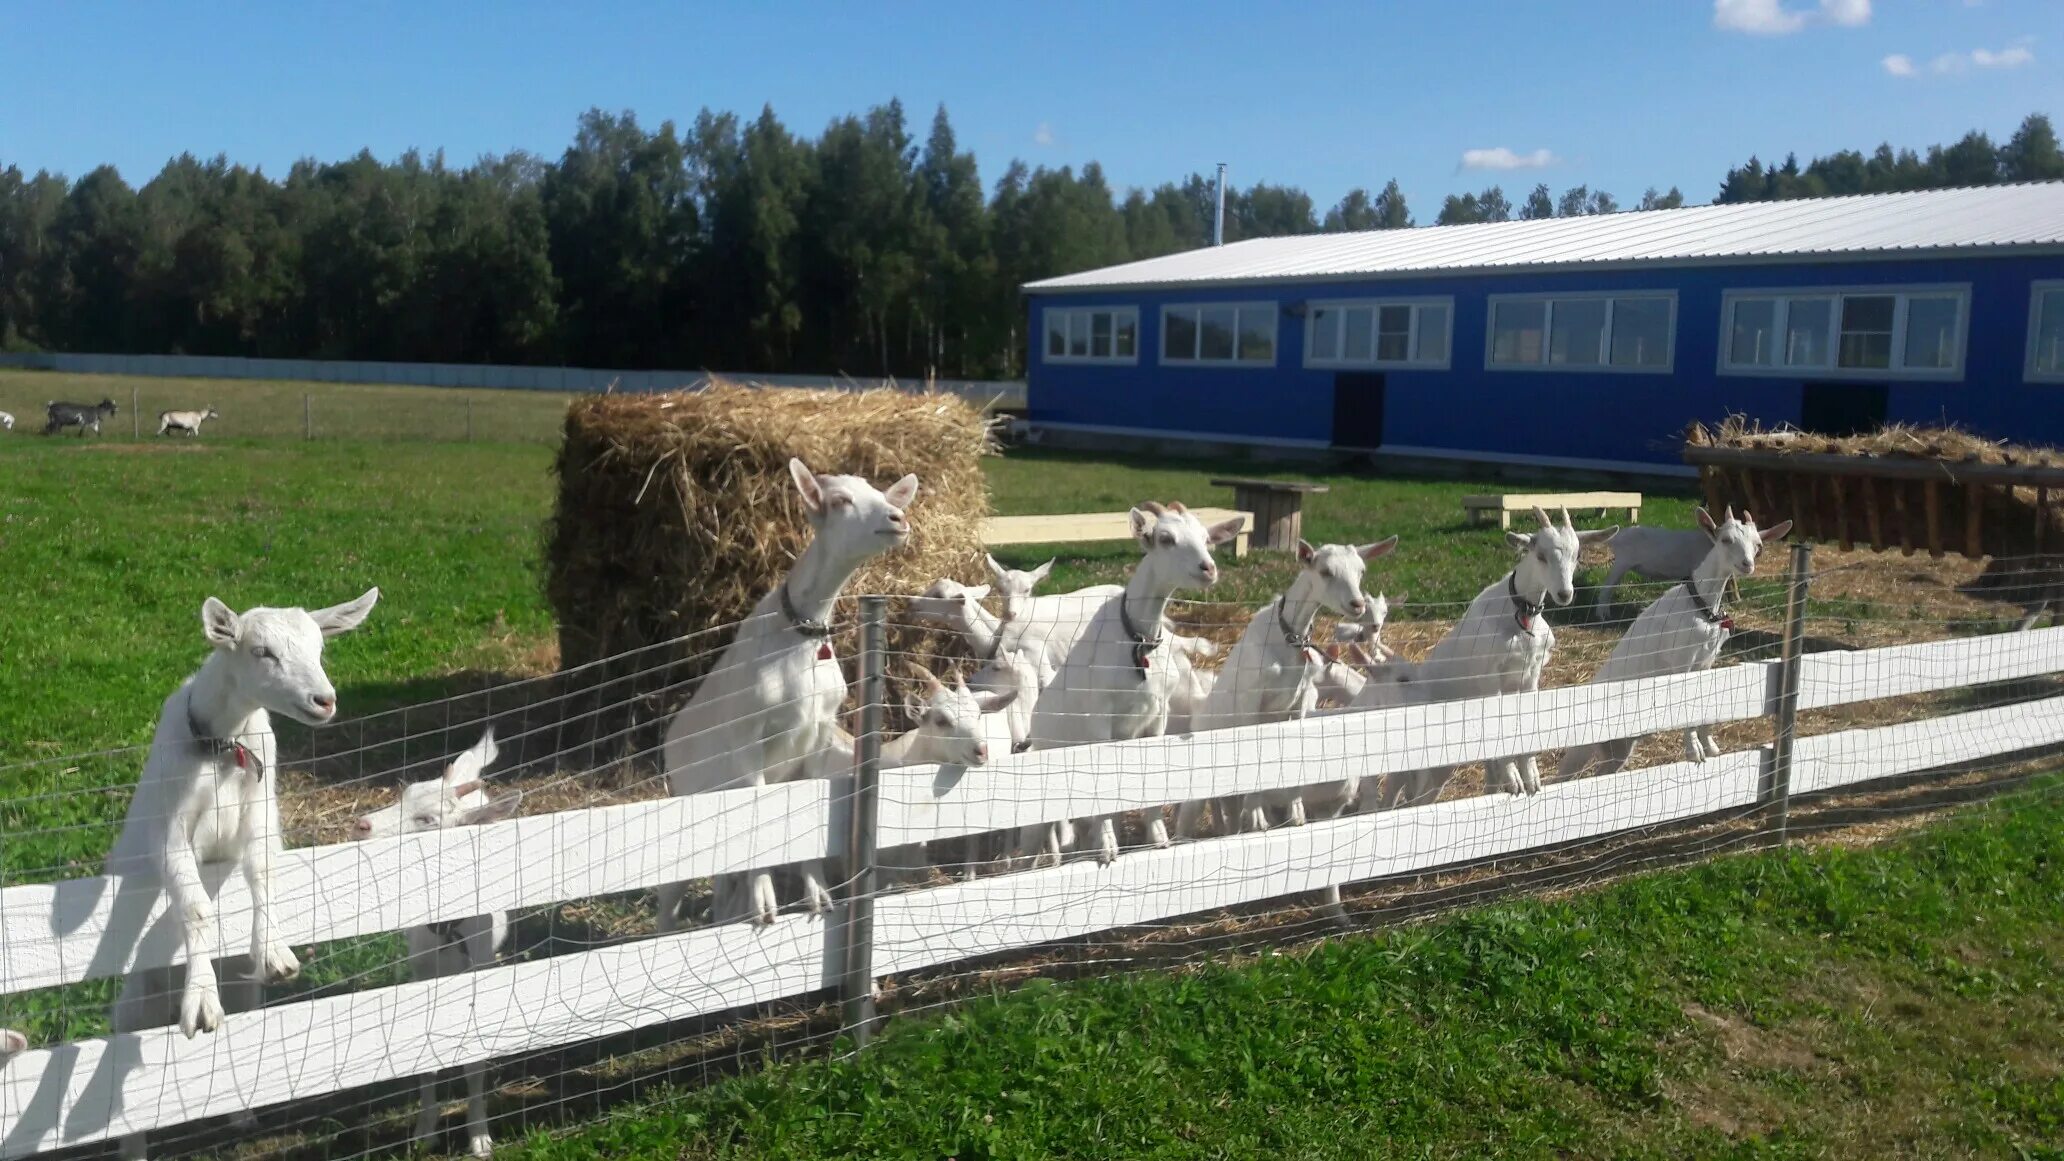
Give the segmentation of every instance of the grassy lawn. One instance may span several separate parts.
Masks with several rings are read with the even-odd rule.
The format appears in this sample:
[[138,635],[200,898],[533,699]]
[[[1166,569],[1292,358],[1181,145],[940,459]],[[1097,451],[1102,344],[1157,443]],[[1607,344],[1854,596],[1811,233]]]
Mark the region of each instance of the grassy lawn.
[[1874,848],[1826,846],[1730,858],[1552,901],[1527,900],[1237,964],[1061,984],[1035,983],[934,1016],[900,1018],[858,1059],[795,1061],[646,1101],[561,1140],[538,1137],[510,1155],[528,1158],[875,1157],[1508,1157],[1734,1158],[2064,1157],[2064,784],[2052,778],[2039,793],[1988,806]]

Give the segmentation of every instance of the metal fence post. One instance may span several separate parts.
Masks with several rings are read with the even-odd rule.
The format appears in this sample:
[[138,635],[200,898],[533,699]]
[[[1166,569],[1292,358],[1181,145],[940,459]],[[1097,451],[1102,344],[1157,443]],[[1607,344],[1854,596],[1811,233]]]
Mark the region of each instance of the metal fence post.
[[868,1045],[876,1018],[872,964],[872,945],[881,736],[885,698],[885,629],[886,597],[875,595],[861,597],[861,678],[860,729],[856,744],[849,841],[848,893],[844,939],[844,970],[841,985],[843,1022],[856,1050]]
[[312,408],[312,396],[304,392],[304,439],[313,441]]
[[465,442],[471,443],[474,439],[474,416],[473,399],[469,396],[465,401]]
[[1810,577],[1811,545],[1800,541],[1792,546],[1787,581],[1786,619],[1780,665],[1776,728],[1769,785],[1765,787],[1764,803],[1780,842],[1786,837],[1792,781],[1805,615]]
[[131,409],[132,421],[132,441],[140,441],[140,386],[132,385],[132,405]]

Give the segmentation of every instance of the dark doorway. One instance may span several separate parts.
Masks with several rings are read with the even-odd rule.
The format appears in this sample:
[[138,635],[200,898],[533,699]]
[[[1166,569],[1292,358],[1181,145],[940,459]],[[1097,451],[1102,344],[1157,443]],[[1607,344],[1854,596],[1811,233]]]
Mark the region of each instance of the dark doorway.
[[1882,428],[1886,420],[1888,405],[1888,387],[1880,384],[1830,383],[1806,383],[1802,388],[1801,427],[1806,431],[1837,437],[1873,433]]
[[1372,449],[1380,447],[1384,440],[1385,375],[1371,372],[1343,372],[1335,374],[1332,439],[1333,446]]

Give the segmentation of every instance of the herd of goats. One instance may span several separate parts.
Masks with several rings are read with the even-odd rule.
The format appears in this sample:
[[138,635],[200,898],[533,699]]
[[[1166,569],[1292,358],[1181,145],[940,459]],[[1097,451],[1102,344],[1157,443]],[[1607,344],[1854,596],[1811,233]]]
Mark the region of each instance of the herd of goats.
[[[41,433],[48,435],[75,429],[82,437],[89,431],[98,436],[101,432],[102,424],[116,415],[118,408],[111,398],[104,397],[98,404],[51,401],[46,404],[46,421]],[[191,437],[198,436],[203,422],[221,418],[212,407],[199,410],[169,410],[160,412],[157,435],[178,434]],[[0,431],[12,431],[16,425],[15,415],[0,410]]]
[[[912,602],[912,616],[959,631],[982,663],[972,683],[916,670],[926,692],[913,729],[881,744],[882,764],[984,764],[994,748],[1045,749],[1292,720],[1305,716],[1534,690],[1556,639],[1543,610],[1571,602],[1580,548],[1613,539],[1618,528],[1583,532],[1536,509],[1537,531],[1505,533],[1517,564],[1477,596],[1460,622],[1417,662],[1397,656],[1379,641],[1388,602],[1364,593],[1365,568],[1397,544],[1297,546],[1301,569],[1286,591],[1255,614],[1214,675],[1191,663],[1212,647],[1172,631],[1165,610],[1178,592],[1209,589],[1220,577],[1212,550],[1238,535],[1244,517],[1207,527],[1181,505],[1145,502],[1130,513],[1141,557],[1126,583],[1039,598],[1031,593],[1050,565],[1020,573],[991,562],[1004,602],[1000,618],[980,604],[991,588],[940,581]],[[345,604],[315,610],[259,607],[239,614],[211,596],[200,612],[210,656],[167,700],[107,873],[156,880],[169,897],[164,922],[177,924],[185,967],[135,970],[125,978],[112,1020],[119,1033],[177,1024],[186,1037],[220,1028],[225,1012],[254,1008],[262,983],[292,978],[301,967],[276,922],[272,870],[282,851],[272,714],[317,726],[336,716],[337,694],[323,668],[324,642],[361,624],[380,596],[376,588]],[[789,571],[760,601],[665,733],[665,773],[676,796],[832,775],[852,767],[856,740],[838,725],[849,684],[833,650],[833,606],[858,566],[908,539],[916,475],[880,490],[859,476],[817,474],[797,459],[788,465],[814,538]],[[1786,535],[1790,521],[1760,531],[1748,515],[1700,513],[1697,531],[1630,529],[1614,570],[1687,577],[1641,613],[1594,679],[1606,682],[1710,667],[1732,626],[1721,604],[1729,580],[1752,573],[1763,544]],[[1434,800],[1454,769],[1394,774],[1376,795],[1349,781],[1179,806],[1175,833],[1192,838],[1211,824],[1228,833]],[[404,787],[394,804],[356,820],[357,839],[491,822],[515,814],[519,793],[492,788],[484,776],[498,754],[491,730],[436,777]],[[824,867],[817,863],[716,876],[710,921],[772,923],[781,907],[777,881],[812,913],[833,905]],[[410,971],[421,979],[491,964],[508,930],[500,913],[409,930]],[[233,863],[251,895],[250,969],[218,981],[215,908],[201,866]],[[1074,847],[1106,864],[1120,856],[1118,818],[1109,816],[1023,828],[1006,845],[1040,863]],[[1492,761],[1486,788],[1531,793],[1541,786],[1534,757]],[[490,1152],[481,1064],[467,1068],[469,1147],[480,1157]],[[1570,777],[1595,760],[1617,770],[1633,740],[1571,750],[1561,768]],[[673,931],[689,921],[685,883],[659,889],[658,925]],[[1312,634],[1322,609],[1342,619],[1335,645],[1320,647]],[[425,1077],[420,1138],[437,1130],[434,1078]],[[1687,729],[1684,744],[1695,761],[1719,752],[1708,732]],[[1144,833],[1155,846],[1171,841],[1160,811],[1146,811]],[[0,1058],[26,1047],[19,1033],[0,1033]],[[124,1138],[124,1157],[143,1156],[142,1133]]]

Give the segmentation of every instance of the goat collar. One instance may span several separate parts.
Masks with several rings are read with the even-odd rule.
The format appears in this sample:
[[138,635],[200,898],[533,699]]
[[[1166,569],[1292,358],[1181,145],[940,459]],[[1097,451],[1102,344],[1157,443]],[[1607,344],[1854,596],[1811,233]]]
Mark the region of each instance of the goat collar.
[[470,968],[472,960],[465,933],[462,928],[464,920],[449,920],[425,925],[428,930],[439,939],[444,947],[455,949]]
[[[1716,603],[1709,607],[1700,591],[1696,579],[1687,582],[1696,615],[1709,624],[1717,625],[1724,630],[1733,630],[1733,619]],[[1723,594],[1725,584],[1723,579]]]
[[1540,616],[1544,608],[1545,601],[1528,601],[1521,596],[1516,585],[1516,570],[1508,576],[1508,593],[1513,606],[1513,612],[1515,620],[1521,629],[1531,633],[1534,619]]
[[780,605],[781,611],[792,629],[800,635],[811,639],[824,639],[830,637],[834,631],[832,625],[827,621],[812,620],[801,617],[796,610],[791,598],[785,578],[779,587]]
[[1315,661],[1316,657],[1308,623],[1305,631],[1300,632],[1291,625],[1287,617],[1287,593],[1278,596],[1276,604],[1276,620],[1287,644],[1302,653],[1307,661]]
[[264,772],[262,764],[248,746],[239,741],[213,734],[204,727],[189,701],[187,709],[187,722],[196,747],[202,757],[212,759],[229,757],[240,771],[250,771],[261,780]]
[[1151,653],[1163,643],[1163,637],[1158,633],[1151,639],[1147,637],[1133,624],[1125,605],[1125,598],[1122,594],[1119,599],[1119,618],[1123,630],[1131,640],[1133,665],[1138,671],[1142,680],[1146,678]]

